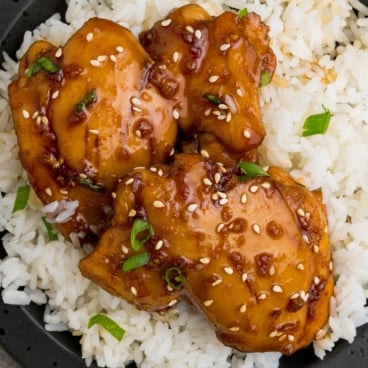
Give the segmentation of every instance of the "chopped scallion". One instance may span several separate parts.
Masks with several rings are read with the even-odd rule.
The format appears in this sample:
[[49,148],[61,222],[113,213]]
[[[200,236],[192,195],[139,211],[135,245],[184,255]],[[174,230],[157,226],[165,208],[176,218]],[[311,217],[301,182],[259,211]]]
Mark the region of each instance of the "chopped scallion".
[[141,219],[136,219],[134,222],[132,227],[130,239],[131,243],[131,247],[136,251],[140,250],[145,243],[150,239],[153,233],[153,228],[151,224]]
[[303,131],[302,133],[303,137],[305,137],[319,134],[323,134],[327,131],[331,117],[332,116],[330,111],[323,105],[322,105],[324,112],[322,113],[311,115],[305,120],[303,127]]
[[18,187],[14,204],[12,212],[16,212],[25,208],[28,202],[29,197],[31,188],[30,185],[27,184],[22,186]]
[[204,96],[207,100],[216,105],[219,105],[225,103],[215,95],[213,94],[207,93],[205,94],[204,95]]
[[238,177],[240,181],[245,181],[249,179],[253,178],[257,176],[269,176],[269,175],[263,168],[256,164],[251,162],[240,162],[239,165],[240,169],[246,174]]
[[49,73],[55,73],[59,71],[60,67],[47,56],[42,56],[33,63],[28,67],[24,75],[28,78],[38,73],[39,71],[44,70]]
[[91,90],[87,92],[85,96],[83,97],[81,101],[76,104],[75,109],[77,112],[81,112],[83,111],[92,104],[96,102],[97,102],[97,94],[96,89],[91,89]]
[[237,13],[237,14],[239,17],[243,17],[248,15],[248,9],[246,8],[242,8],[244,9],[240,9]]
[[180,289],[184,284],[186,281],[186,279],[182,272],[182,271],[179,267],[173,266],[168,268],[167,268],[165,272],[165,280],[170,287],[176,290]]
[[88,323],[88,328],[90,328],[96,324],[100,325],[114,337],[119,341],[124,337],[125,331],[122,327],[113,320],[107,316],[103,314],[96,314],[95,316],[91,317]]
[[149,263],[149,259],[150,257],[148,252],[144,252],[142,253],[136,254],[126,259],[123,264],[122,269],[123,272],[128,272],[132,270],[143,266]]
[[42,220],[46,228],[48,235],[48,237],[49,241],[53,241],[58,239],[58,236],[53,226],[47,221],[45,217],[42,217]]
[[271,75],[269,71],[267,70],[263,70],[265,71],[262,71],[260,79],[260,87],[263,87],[269,84],[271,79]]
[[94,183],[91,179],[78,177],[78,182],[83,186],[93,191],[98,192],[103,192],[105,189],[103,184],[98,183]]

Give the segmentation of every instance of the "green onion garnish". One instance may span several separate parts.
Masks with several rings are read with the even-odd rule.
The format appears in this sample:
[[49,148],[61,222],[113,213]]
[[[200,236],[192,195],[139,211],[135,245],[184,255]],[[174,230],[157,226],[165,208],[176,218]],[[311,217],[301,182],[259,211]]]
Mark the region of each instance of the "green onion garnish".
[[28,202],[29,197],[31,188],[30,185],[27,184],[22,186],[18,187],[14,204],[12,212],[16,212],[25,208]]
[[78,177],[78,182],[83,186],[93,191],[98,192],[103,192],[105,189],[104,185],[99,183],[94,183],[91,179],[87,178]]
[[91,90],[86,93],[86,94],[82,99],[82,100],[75,105],[75,109],[77,112],[81,112],[83,111],[92,104],[96,102],[97,102],[97,94],[96,89],[91,89]]
[[332,114],[331,113],[323,104],[322,106],[325,112],[319,114],[311,115],[304,122],[302,135],[305,137],[319,134],[323,134],[327,131]]
[[203,97],[204,97],[209,101],[214,104],[217,105],[223,104],[224,102],[215,95],[208,93],[204,94]]
[[125,333],[125,330],[114,321],[112,319],[105,315],[101,314],[98,314],[92,317],[91,317],[88,323],[88,328],[90,328],[94,325],[97,324],[101,326],[120,342]]
[[247,175],[238,176],[240,181],[245,181],[249,179],[253,178],[257,176],[269,176],[269,175],[263,168],[256,164],[251,162],[240,162],[239,165],[240,169]]
[[47,56],[42,56],[33,63],[28,67],[24,75],[28,78],[36,74],[41,70],[44,70],[49,73],[55,73],[59,71],[61,67],[54,62]]
[[176,290],[180,289],[184,284],[186,281],[186,279],[182,272],[180,268],[175,266],[174,266],[167,268],[165,272],[165,279],[168,285],[172,288]]
[[236,14],[240,17],[243,17],[248,15],[248,9],[246,8],[242,8],[244,9],[240,9]]
[[42,220],[46,228],[48,235],[49,241],[53,241],[58,239],[58,236],[53,227],[46,219],[45,217],[42,217]]
[[262,71],[260,79],[260,87],[263,87],[269,84],[271,79],[271,75],[269,71],[267,70],[263,70],[265,71]]
[[142,253],[136,254],[126,259],[123,264],[122,269],[123,272],[128,272],[132,270],[143,266],[149,263],[149,259],[150,257],[148,252],[146,252]]
[[131,243],[131,247],[136,251],[140,250],[145,243],[150,239],[153,233],[153,228],[151,224],[141,219],[136,219],[134,222],[132,227],[130,239]]

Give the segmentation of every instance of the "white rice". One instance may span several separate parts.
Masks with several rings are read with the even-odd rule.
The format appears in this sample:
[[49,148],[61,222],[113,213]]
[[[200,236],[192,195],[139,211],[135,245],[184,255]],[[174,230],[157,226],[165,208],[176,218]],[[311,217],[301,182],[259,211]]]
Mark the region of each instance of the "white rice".
[[[368,322],[368,311],[365,305],[368,295],[368,166],[365,161],[368,157],[368,20],[363,17],[368,11],[356,1],[351,1],[362,11],[357,15],[353,12],[349,0],[276,0],[260,1],[226,0],[228,6],[256,11],[271,28],[272,45],[278,59],[278,65],[273,83],[262,89],[262,106],[267,135],[261,150],[262,163],[283,166],[311,189],[321,188],[328,211],[330,237],[333,254],[336,283],[335,296],[331,302],[330,332],[324,339],[314,342],[315,352],[321,359],[339,338],[353,342],[357,326]],[[46,330],[68,330],[81,337],[82,354],[88,364],[95,358],[99,366],[121,367],[133,359],[141,367],[197,367],[270,368],[278,366],[279,353],[253,354],[238,354],[219,343],[205,318],[181,303],[164,316],[145,313],[98,288],[82,277],[78,269],[78,262],[83,253],[79,248],[68,244],[59,234],[59,240],[49,243],[41,219],[40,204],[33,197],[27,210],[12,213],[16,187],[25,183],[26,177],[17,158],[17,147],[7,97],[7,84],[17,73],[17,63],[5,55],[4,70],[0,70],[0,191],[6,194],[0,198],[0,229],[8,232],[3,241],[8,256],[0,262],[0,283],[4,302],[10,304],[47,303],[44,319]],[[21,56],[35,39],[45,38],[60,46],[90,17],[97,16],[111,19],[131,29],[136,34],[166,14],[170,9],[188,3],[183,0],[168,1],[156,0],[69,0],[66,16],[67,25],[56,14],[32,32],[26,32],[23,43],[17,55]],[[327,134],[304,138],[300,135],[305,117],[322,111],[322,104],[333,114]],[[105,312],[127,330],[120,343],[99,327],[87,328],[88,319],[99,312]],[[213,14],[220,13],[222,4],[220,0],[197,1]]]

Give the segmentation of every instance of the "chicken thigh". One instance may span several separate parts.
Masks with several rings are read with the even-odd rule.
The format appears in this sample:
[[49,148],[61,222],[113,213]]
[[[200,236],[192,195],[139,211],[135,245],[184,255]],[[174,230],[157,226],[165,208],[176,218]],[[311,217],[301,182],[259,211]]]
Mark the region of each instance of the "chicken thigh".
[[[189,298],[212,321],[220,341],[242,351],[279,351],[287,355],[308,345],[328,320],[329,302],[333,289],[331,258],[327,233],[326,215],[319,192],[310,192],[293,180],[283,169],[273,167],[266,174],[245,180],[226,170],[223,166],[196,154],[180,154],[172,166],[159,165],[146,169],[136,169],[119,184],[112,224],[102,237],[96,249],[79,263],[82,274],[111,292],[146,310],[162,309],[175,304],[179,297]],[[140,250],[133,246],[132,235],[137,219],[152,227],[152,233]],[[145,261],[137,264],[131,269],[125,269],[125,264],[145,255]]]

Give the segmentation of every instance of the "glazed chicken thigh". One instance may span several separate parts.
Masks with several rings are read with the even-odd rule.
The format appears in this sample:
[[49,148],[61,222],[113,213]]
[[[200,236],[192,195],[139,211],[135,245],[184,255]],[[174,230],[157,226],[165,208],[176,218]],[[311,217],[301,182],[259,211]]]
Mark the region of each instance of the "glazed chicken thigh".
[[173,117],[173,107],[147,79],[153,62],[130,31],[110,21],[95,18],[90,20],[74,34],[64,47],[59,49],[44,41],[34,43],[20,62],[19,78],[9,86],[10,101],[19,144],[21,161],[28,173],[30,181],[37,194],[44,203],[75,200],[79,202],[78,211],[71,220],[58,226],[67,237],[72,232],[83,233],[104,227],[111,203],[110,195],[119,179],[136,166],[143,166],[167,161],[176,141],[177,125]]
[[[326,228],[326,216],[319,192],[310,192],[296,182],[281,168],[270,168],[267,176],[260,176],[244,181],[220,165],[195,154],[180,154],[172,166],[161,165],[135,170],[120,183],[117,190],[112,225],[102,237],[96,249],[79,263],[82,274],[111,292],[146,310],[162,309],[172,305],[181,297],[188,298],[205,313],[214,326],[221,341],[242,351],[280,351],[287,355],[308,345],[327,321],[329,310],[329,300],[333,289],[330,252]],[[131,241],[131,226],[139,218],[152,226],[153,233],[142,249],[134,250]],[[133,269],[124,271],[124,262],[143,253],[148,257],[145,263]],[[178,288],[173,288],[170,277],[174,283],[179,278],[181,282]]]
[[[216,135],[229,151],[242,152],[257,148],[263,140],[265,133],[259,103],[259,90],[262,74],[271,80],[276,64],[275,56],[269,45],[268,28],[261,20],[259,16],[253,13],[241,17],[229,11],[213,18],[198,5],[190,4],[173,11],[163,20],[155,24],[153,28],[140,34],[141,43],[150,56],[158,63],[165,66],[163,74],[172,76],[173,86],[166,94],[168,100],[177,100],[176,113],[180,127],[186,134],[190,134],[207,132]],[[161,79],[151,78],[151,82],[160,88]]]

